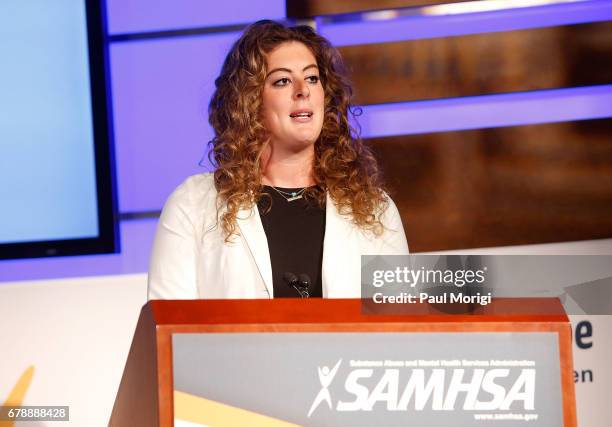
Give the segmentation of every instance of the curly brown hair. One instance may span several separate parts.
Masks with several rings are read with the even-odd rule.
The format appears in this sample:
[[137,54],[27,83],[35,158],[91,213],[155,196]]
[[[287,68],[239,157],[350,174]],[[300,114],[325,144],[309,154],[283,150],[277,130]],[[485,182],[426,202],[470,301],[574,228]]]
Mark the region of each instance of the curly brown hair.
[[340,55],[330,42],[308,26],[287,27],[277,22],[265,20],[250,25],[233,45],[224,62],[220,75],[215,81],[216,88],[209,105],[209,121],[216,133],[210,144],[209,159],[215,168],[214,181],[218,194],[218,207],[227,207],[220,217],[226,240],[236,233],[236,219],[239,209],[252,207],[262,196],[262,153],[270,140],[261,119],[262,94],[266,73],[266,54],[282,43],[295,41],[302,43],[310,49],[316,59],[325,96],[325,112],[321,134],[315,144],[313,175],[316,186],[307,188],[306,197],[316,200],[320,207],[325,205],[327,191],[342,215],[350,215],[355,225],[379,235],[384,230],[379,216],[387,207],[388,202],[383,189],[381,172],[372,153],[349,123],[349,114],[356,115],[350,103],[353,91]]

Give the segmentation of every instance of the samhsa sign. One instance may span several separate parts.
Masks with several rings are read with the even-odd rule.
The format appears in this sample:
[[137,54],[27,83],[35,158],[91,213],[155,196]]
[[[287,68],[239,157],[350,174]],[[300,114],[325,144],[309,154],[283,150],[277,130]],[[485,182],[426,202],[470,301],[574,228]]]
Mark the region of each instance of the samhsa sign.
[[[334,407],[329,388],[342,362],[340,359],[331,370],[328,366],[318,367],[318,373],[321,389],[315,398],[308,413],[309,418],[321,403],[326,402],[329,408],[338,411],[372,411],[377,404],[381,405],[388,411],[406,411],[411,410],[422,411],[426,408],[435,411],[448,411],[459,409],[474,411],[507,411],[512,408],[533,412],[536,381],[536,368],[526,368],[512,372],[510,368],[454,368],[450,370],[439,368],[411,368],[410,365],[423,365],[432,364],[445,365],[444,361],[380,361],[380,366],[403,366],[403,368],[352,368],[344,381],[344,390],[352,399],[338,400]],[[351,361],[351,366],[376,365],[376,361],[363,362]],[[471,361],[450,361],[445,364],[456,362],[470,365]],[[375,386],[368,386],[372,379],[376,380]],[[507,361],[514,366],[516,361]],[[510,383],[510,387],[503,385]]]
[[546,332],[430,333],[376,333],[254,333],[177,334],[173,338],[173,357],[175,390],[206,402],[207,409],[211,402],[221,403],[225,409],[231,407],[302,426],[419,426],[450,425],[458,427],[521,426],[528,420],[530,427],[563,427],[558,334]]

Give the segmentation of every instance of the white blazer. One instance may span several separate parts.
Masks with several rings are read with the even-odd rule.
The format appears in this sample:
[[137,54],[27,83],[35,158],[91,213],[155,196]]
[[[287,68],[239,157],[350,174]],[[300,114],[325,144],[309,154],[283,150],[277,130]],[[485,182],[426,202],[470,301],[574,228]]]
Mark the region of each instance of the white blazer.
[[[217,224],[216,193],[212,173],[191,176],[173,192],[164,206],[157,228],[152,254],[148,279],[148,299],[213,299],[236,298],[273,298],[272,270],[266,235],[256,206],[240,211],[237,220],[240,236],[233,236],[230,243],[225,243],[222,227]],[[322,289],[324,298],[359,298],[361,294],[361,255],[395,254],[402,255],[408,254],[408,247],[399,212],[390,197],[388,207],[381,217],[385,230],[381,236],[375,236],[359,228],[346,216],[341,215],[329,195],[327,199],[322,268]]]

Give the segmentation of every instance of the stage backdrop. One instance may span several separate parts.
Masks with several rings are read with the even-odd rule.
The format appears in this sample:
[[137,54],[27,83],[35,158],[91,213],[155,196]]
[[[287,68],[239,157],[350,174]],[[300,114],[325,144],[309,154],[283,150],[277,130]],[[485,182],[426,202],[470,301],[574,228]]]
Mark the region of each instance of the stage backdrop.
[[[122,255],[0,263],[0,403],[71,406],[71,425],[103,426],[107,424],[140,307],[145,302],[147,261],[156,218],[167,196],[187,175],[208,170],[198,164],[212,135],[205,110],[225,52],[247,23],[263,18],[305,17],[343,51],[357,86],[357,101],[362,104],[361,133],[373,144],[387,170],[389,186],[400,207],[412,250],[431,250],[580,239],[610,236],[611,154],[609,136],[611,116],[610,26],[612,3],[607,0],[572,2],[539,2],[541,6],[494,10],[501,2],[465,2],[469,6],[492,6],[492,11],[476,11],[434,1],[386,0],[375,5],[397,10],[365,14],[369,1],[268,1],[228,0],[218,4],[196,0],[173,2],[138,0],[107,0],[108,9],[119,205],[122,216]],[[609,317],[572,317],[577,338],[574,347],[579,426],[606,427],[612,415],[609,399],[612,377],[612,323]],[[538,247],[519,247],[491,250],[483,253],[612,253],[609,241]],[[417,3],[428,7],[400,9]]]

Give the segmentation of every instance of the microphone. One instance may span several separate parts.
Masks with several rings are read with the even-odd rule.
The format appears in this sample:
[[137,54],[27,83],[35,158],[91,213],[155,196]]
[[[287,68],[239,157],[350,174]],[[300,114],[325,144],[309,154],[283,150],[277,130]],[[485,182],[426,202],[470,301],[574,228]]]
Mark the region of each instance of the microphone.
[[310,278],[307,274],[303,273],[299,275],[299,285],[297,285],[301,288],[304,295],[303,297],[308,298],[310,297],[309,293],[309,289],[311,282]]
[[299,278],[291,272],[286,272],[283,274],[283,278],[287,285],[293,288],[297,291],[301,298],[310,298],[308,288],[311,282],[309,276],[303,273],[299,275]]

